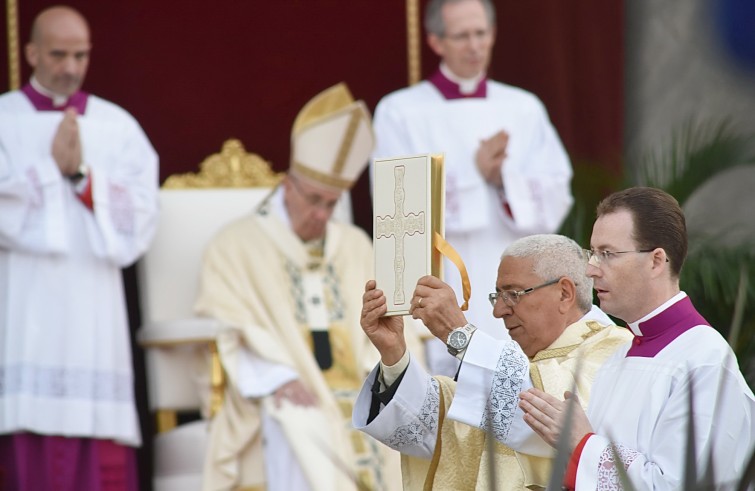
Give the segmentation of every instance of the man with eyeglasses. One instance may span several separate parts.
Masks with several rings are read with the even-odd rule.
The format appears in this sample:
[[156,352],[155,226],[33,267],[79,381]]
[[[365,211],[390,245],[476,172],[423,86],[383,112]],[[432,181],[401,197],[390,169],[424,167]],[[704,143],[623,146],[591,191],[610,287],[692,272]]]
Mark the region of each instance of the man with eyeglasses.
[[[684,457],[688,451],[688,439],[694,435],[691,458],[697,465],[697,477],[712,471],[708,489],[733,489],[752,455],[755,438],[755,398],[740,372],[735,355],[723,337],[698,313],[685,293],[680,290],[679,277],[687,251],[687,235],[684,215],[676,200],[662,190],[638,187],[612,194],[599,204],[591,240],[590,264],[586,273],[592,278],[602,309],[625,321],[635,336],[633,342],[622,348],[601,368],[596,379],[587,413],[575,405],[572,426],[567,439],[572,454],[565,486],[571,489],[607,489],[607,483],[618,483],[620,478],[618,467],[622,467],[635,489],[690,489],[695,483],[686,482]],[[533,389],[522,394],[520,405],[533,429],[553,446],[558,442],[568,404],[560,398]]]
[[[483,331],[505,338],[494,318],[479,286],[493,284],[496,280],[493,265],[498,262],[501,250],[516,239],[531,234],[556,232],[573,203],[570,187],[572,171],[568,157],[541,101],[530,92],[486,78],[496,35],[496,12],[491,0],[432,0],[427,4],[424,21],[428,44],[441,59],[439,67],[427,80],[384,96],[376,107],[374,124],[376,139],[375,158],[443,151],[446,158],[445,232],[448,240],[464,259],[473,289],[467,318]],[[436,373],[454,374],[457,362],[446,356],[444,345],[431,337],[428,346],[429,363]],[[449,276],[447,280],[460,299],[463,287],[459,278]],[[449,261],[445,268],[454,267]]]
[[344,83],[319,93],[301,109],[293,124],[290,167],[280,186],[252,213],[225,227],[210,244],[205,254],[196,309],[199,314],[214,317],[227,327],[218,338],[220,356],[229,380],[224,404],[212,422],[205,481],[208,489],[324,490],[395,489],[400,487],[398,455],[350,427],[351,408],[364,377],[379,356],[359,327],[361,288],[373,272],[372,242],[360,228],[330,219],[339,198],[353,186],[367,164],[373,144],[370,116],[363,101],[355,101]]
[[[547,234],[530,236],[517,240],[504,251],[498,270],[495,292],[489,295],[495,317],[501,319],[513,340],[498,340],[471,325],[458,306],[453,290],[439,279],[430,276],[422,278],[415,289],[411,310],[413,317],[421,319],[435,337],[446,343],[450,354],[462,361],[457,383],[445,376],[432,377],[412,358],[403,341],[403,329],[399,317],[381,317],[386,311],[386,299],[370,280],[363,297],[362,327],[381,354],[381,362],[366,379],[354,410],[354,426],[404,454],[404,489],[465,490],[486,489],[493,484],[497,490],[522,490],[527,485],[542,485],[549,476],[552,451],[525,423],[516,407],[518,393],[533,386],[560,396],[567,390],[574,390],[584,405],[590,398],[590,388],[597,368],[620,346],[627,343],[631,337],[625,329],[616,327],[601,310],[592,305],[592,282],[586,275],[586,259],[581,247],[568,237]],[[479,410],[484,416],[465,425],[456,421],[460,415]],[[494,390],[503,390],[508,398],[500,397],[486,406],[486,396]],[[485,442],[488,428],[504,443]],[[490,461],[495,462],[495,483],[490,483]]]

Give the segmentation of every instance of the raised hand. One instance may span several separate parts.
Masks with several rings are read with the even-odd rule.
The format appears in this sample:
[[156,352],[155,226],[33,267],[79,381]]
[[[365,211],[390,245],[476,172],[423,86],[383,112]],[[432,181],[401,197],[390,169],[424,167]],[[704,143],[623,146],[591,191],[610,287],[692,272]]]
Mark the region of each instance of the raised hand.
[[381,354],[381,361],[386,365],[393,365],[399,361],[406,351],[406,344],[403,330],[404,324],[401,316],[383,317],[387,310],[387,302],[382,290],[377,289],[375,280],[371,280],[366,283],[363,298],[363,307],[360,322],[363,330],[373,344]]
[[457,302],[453,289],[441,280],[433,276],[423,276],[418,282],[413,297],[410,312],[413,318],[421,320],[433,335],[445,343],[448,335],[453,329],[466,325],[467,321]]
[[479,171],[485,180],[490,184],[499,188],[503,186],[501,170],[505,159],[507,155],[507,148],[509,137],[507,132],[501,130],[491,137],[481,141],[475,156],[475,161]]

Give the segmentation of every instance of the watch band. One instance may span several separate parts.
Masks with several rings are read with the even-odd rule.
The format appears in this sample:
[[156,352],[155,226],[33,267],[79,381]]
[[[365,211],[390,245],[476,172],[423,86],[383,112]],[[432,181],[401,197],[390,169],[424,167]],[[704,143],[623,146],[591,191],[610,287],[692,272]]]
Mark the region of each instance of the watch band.
[[75,173],[67,177],[73,182],[76,183],[88,176],[90,171],[89,167],[85,163],[81,163],[78,167]]
[[[452,330],[447,339],[447,343],[446,343],[448,351],[450,354],[456,357],[466,349],[470,341],[473,334],[477,328],[470,323]],[[451,342],[452,336],[457,337],[459,336],[454,336],[455,333],[464,333],[464,339],[461,345],[456,346],[452,346]]]

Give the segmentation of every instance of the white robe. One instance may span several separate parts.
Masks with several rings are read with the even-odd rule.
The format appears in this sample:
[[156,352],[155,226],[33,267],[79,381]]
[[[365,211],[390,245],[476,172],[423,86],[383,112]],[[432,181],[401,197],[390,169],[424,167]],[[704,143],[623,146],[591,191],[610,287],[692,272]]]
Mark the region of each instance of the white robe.
[[[683,482],[687,437],[688,387],[691,382],[694,387],[694,409],[698,476],[702,475],[711,450],[718,484],[728,483],[739,478],[755,444],[755,398],[739,370],[735,356],[722,336],[710,326],[695,326],[679,336],[653,357],[626,357],[630,344],[618,350],[603,366],[596,377],[587,414],[595,434],[588,439],[579,459],[576,490],[602,490],[621,489],[612,451],[608,442],[616,442],[616,452],[624,464],[626,472],[636,489],[680,490]],[[511,392],[502,386],[490,393],[490,402],[484,400],[476,406],[470,405],[452,417],[465,422],[482,422],[486,405],[497,401],[497,407],[515,407],[518,393],[526,387]],[[504,441],[515,450],[540,455],[544,449],[533,445],[525,427],[513,429],[513,434],[519,436]],[[629,327],[637,334],[637,325],[658,315],[687,295],[680,293],[650,314]],[[488,361],[486,370],[477,376],[496,378],[504,367],[490,368],[494,364]],[[494,361],[498,356],[491,350],[486,357]]]
[[51,155],[51,140],[64,113],[36,111],[25,95],[17,91],[0,96],[0,302],[0,433],[30,431],[42,434],[113,439],[132,446],[140,445],[138,418],[134,403],[131,353],[121,268],[130,265],[146,250],[155,230],[157,215],[158,157],[135,119],[118,106],[90,94],[85,115],[79,117],[83,159],[91,169],[94,211],[87,209],[76,196],[71,182],[61,175]]
[[[532,93],[488,79],[486,98],[471,98],[448,100],[428,81],[392,93],[383,98],[376,108],[374,122],[376,141],[375,158],[381,158],[426,153],[444,153],[447,181],[445,228],[447,240],[459,253],[464,261],[470,278],[472,293],[467,319],[476,326],[494,337],[506,339],[508,334],[494,317],[486,295],[495,290],[496,268],[490,266],[498,263],[505,248],[516,239],[535,233],[552,233],[557,231],[573,202],[570,190],[572,171],[568,157],[542,104]],[[484,181],[475,164],[475,155],[481,139],[490,137],[500,130],[505,130],[510,137],[502,172],[505,198],[511,209],[513,219],[503,210],[501,193]],[[458,300],[462,298],[461,280],[455,266],[447,259],[444,264],[445,280],[455,290]],[[439,342],[434,344],[442,357],[445,347]],[[453,358],[441,358],[452,362]]]
[[[581,454],[576,481],[577,489],[615,489],[618,476],[609,442],[616,442],[616,452],[624,464],[628,476],[636,489],[679,490],[683,484],[688,420],[688,386],[693,385],[696,458],[699,477],[708,463],[708,453],[712,452],[716,480],[720,485],[740,478],[755,444],[755,398],[740,372],[735,355],[723,337],[712,327],[699,325],[683,333],[653,357],[626,357],[627,349],[619,350],[606,364],[595,381],[593,403],[589,408],[588,415],[596,435],[589,438]],[[638,324],[658,315],[687,295],[680,293],[650,314],[629,326],[636,332]]]

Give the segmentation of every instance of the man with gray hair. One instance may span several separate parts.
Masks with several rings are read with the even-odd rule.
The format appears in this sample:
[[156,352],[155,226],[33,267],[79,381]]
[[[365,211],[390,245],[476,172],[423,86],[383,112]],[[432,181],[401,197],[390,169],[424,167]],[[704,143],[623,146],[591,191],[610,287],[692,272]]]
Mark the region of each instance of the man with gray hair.
[[[441,152],[446,156],[446,201],[445,225],[446,237],[464,259],[471,283],[474,287],[467,318],[485,332],[506,338],[506,333],[499,330],[479,287],[495,283],[495,271],[490,266],[498,261],[501,248],[526,235],[556,232],[573,203],[570,187],[572,171],[568,157],[541,101],[534,95],[524,90],[489,79],[487,72],[496,35],[495,8],[489,0],[430,0],[425,11],[425,26],[428,45],[441,58],[438,70],[424,81],[385,96],[376,107],[374,125],[376,140],[374,158]],[[428,353],[428,363],[438,373],[452,374],[456,368],[454,361],[445,356],[445,348],[431,337]],[[449,284],[460,298],[462,290],[459,278],[448,277]]]
[[[453,290],[439,279],[428,275],[419,281],[412,299],[411,316],[422,320],[434,336],[446,343],[449,353],[462,361],[457,382],[442,376],[432,377],[413,361],[404,341],[401,317],[384,317],[387,300],[372,280],[367,283],[363,299],[362,328],[381,354],[381,362],[371,373],[363,386],[353,413],[353,422],[356,427],[402,453],[405,489],[465,490],[488,489],[489,462],[495,462],[496,489],[523,489],[527,486],[548,484],[552,454],[528,450],[544,448],[544,442],[529,429],[515,403],[503,408],[482,408],[483,417],[475,427],[454,421],[456,413],[477,410],[491,392],[503,388],[516,399],[519,393],[532,387],[560,396],[566,391],[574,391],[580,402],[586,405],[590,396],[590,388],[596,371],[613,352],[632,338],[626,330],[615,326],[603,312],[592,304],[592,281],[586,276],[587,260],[583,250],[572,240],[564,236],[548,234],[530,236],[517,240],[505,250],[499,265],[495,292],[489,295],[495,317],[503,320],[512,340],[498,340],[470,324],[458,306]],[[500,442],[486,442],[488,426]]]

